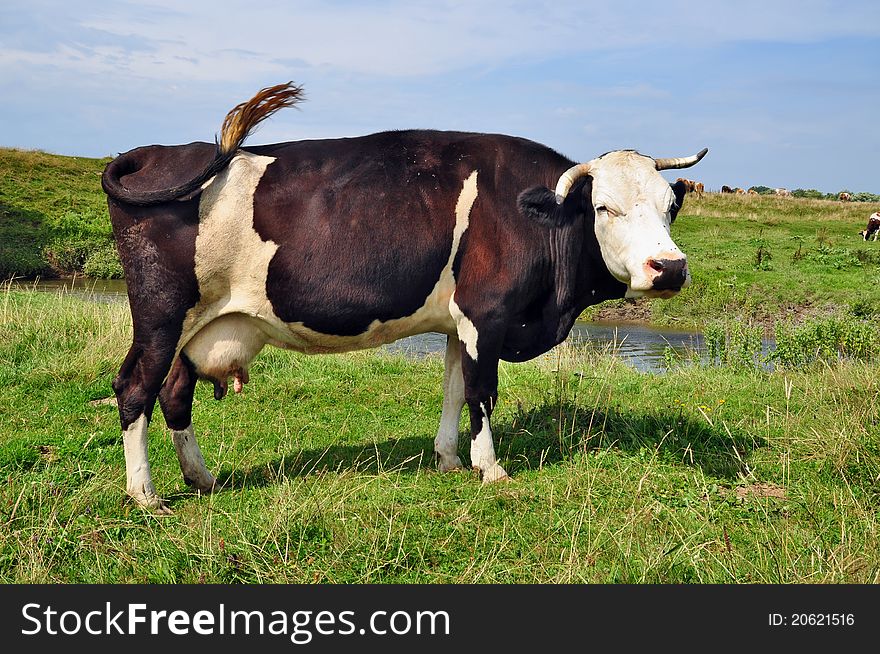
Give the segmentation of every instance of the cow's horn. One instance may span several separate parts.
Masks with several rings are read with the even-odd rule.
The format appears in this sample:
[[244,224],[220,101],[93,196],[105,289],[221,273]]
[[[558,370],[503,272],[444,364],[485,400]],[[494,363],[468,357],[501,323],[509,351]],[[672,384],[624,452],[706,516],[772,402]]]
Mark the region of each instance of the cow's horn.
[[588,175],[590,170],[590,162],[575,165],[564,172],[560,177],[557,183],[555,191],[557,204],[562,204],[565,198],[576,181],[582,177]]
[[661,158],[655,159],[656,170],[677,169],[684,168],[692,166],[701,160],[708,151],[708,148],[704,148],[695,155],[689,157],[679,158]]

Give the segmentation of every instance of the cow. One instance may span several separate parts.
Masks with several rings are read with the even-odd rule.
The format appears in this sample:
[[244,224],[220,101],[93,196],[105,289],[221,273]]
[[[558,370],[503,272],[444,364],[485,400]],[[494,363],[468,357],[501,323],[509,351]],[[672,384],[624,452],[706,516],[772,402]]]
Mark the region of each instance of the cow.
[[792,197],[792,193],[790,190],[783,188],[776,188],[774,191],[775,195],[782,197]]
[[676,183],[680,183],[684,185],[686,192],[692,193],[698,197],[702,197],[704,190],[704,183],[680,177],[676,179]]
[[862,236],[864,241],[866,241],[873,236],[872,240],[877,241],[880,230],[880,212],[875,212],[869,217],[866,229],[858,233]]
[[844,202],[848,202],[851,201],[852,197],[850,193],[846,192],[840,192],[838,197],[840,201]]
[[747,193],[748,193],[749,196],[755,196],[759,195],[757,191],[753,188],[750,188]]
[[508,478],[495,456],[490,419],[498,399],[498,360],[521,362],[537,357],[564,340],[583,308],[617,297],[672,297],[690,283],[687,257],[672,240],[669,229],[684,201],[684,186],[667,182],[658,171],[693,166],[705,156],[707,148],[690,157],[655,159],[632,150],[612,151],[580,164],[535,141],[497,134],[420,130],[392,131],[352,138],[297,141],[245,147],[242,142],[263,119],[302,100],[302,87],[289,83],[266,88],[228,112],[216,143],[139,147],[113,158],[102,174],[115,241],[127,283],[134,339],[112,383],[117,400],[126,466],[126,492],[140,506],[163,514],[171,510],[154,488],[147,453],[147,432],[157,398],[168,427],[185,482],[200,492],[215,491],[216,480],[206,467],[191,421],[196,380],[212,382],[217,400],[227,393],[230,378],[237,393],[249,381],[248,365],[266,344],[310,354],[369,349],[416,333],[437,332],[447,335],[442,409],[434,446],[439,471],[462,468],[457,450],[460,413],[467,404],[470,420],[470,461],[485,484]]
[[734,189],[724,184],[721,188],[721,193],[731,194],[734,193]]
[[695,181],[685,178],[680,177],[675,181],[684,185],[686,192],[695,192]]

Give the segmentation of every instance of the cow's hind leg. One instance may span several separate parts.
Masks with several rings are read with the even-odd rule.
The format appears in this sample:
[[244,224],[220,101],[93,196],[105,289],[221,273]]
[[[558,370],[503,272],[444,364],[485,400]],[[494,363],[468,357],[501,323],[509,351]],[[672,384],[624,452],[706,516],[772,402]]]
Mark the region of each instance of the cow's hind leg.
[[215,488],[216,480],[208,470],[195,436],[192,424],[192,406],[197,377],[194,365],[182,354],[175,362],[159,394],[159,402],[167,424],[172,433],[172,439],[185,483],[201,492],[210,492]]
[[442,472],[463,468],[462,463],[457,453],[461,412],[465,403],[464,382],[462,374],[460,342],[456,335],[448,335],[443,382],[443,404],[439,428],[434,443],[434,449],[438,462],[438,469]]
[[155,402],[164,378],[170,367],[174,352],[173,344],[162,347],[154,342],[147,347],[135,341],[112,384],[117,400],[123,437],[126,471],[126,492],[142,507],[152,509],[160,513],[170,513],[163,499],[158,496],[152,481],[148,455],[148,428]]

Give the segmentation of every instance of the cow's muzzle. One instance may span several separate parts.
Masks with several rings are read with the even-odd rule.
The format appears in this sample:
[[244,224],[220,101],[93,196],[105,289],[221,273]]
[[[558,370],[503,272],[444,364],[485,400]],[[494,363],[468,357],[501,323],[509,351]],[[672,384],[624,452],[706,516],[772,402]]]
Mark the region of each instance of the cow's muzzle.
[[668,291],[677,292],[689,282],[689,274],[686,257],[677,258],[650,258],[645,262],[646,271],[652,282],[651,290],[658,291]]

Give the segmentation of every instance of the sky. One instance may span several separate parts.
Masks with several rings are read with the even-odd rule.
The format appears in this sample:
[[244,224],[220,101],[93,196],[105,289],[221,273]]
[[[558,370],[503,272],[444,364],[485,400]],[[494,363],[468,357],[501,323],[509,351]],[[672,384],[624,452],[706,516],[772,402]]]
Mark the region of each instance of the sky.
[[655,157],[688,156],[707,146],[710,153],[693,169],[663,173],[671,180],[680,175],[704,182],[706,188],[761,186],[880,193],[880,3],[876,1],[757,0],[683,2],[491,0],[345,0],[322,2],[259,0],[4,0],[0,5],[0,147],[42,150],[67,156],[110,157],[140,145],[213,141],[228,110],[266,86],[292,81],[304,87],[307,100],[270,118],[249,139],[248,144],[363,135],[388,129],[428,128],[511,134],[543,143],[578,162],[614,149],[633,149]]

